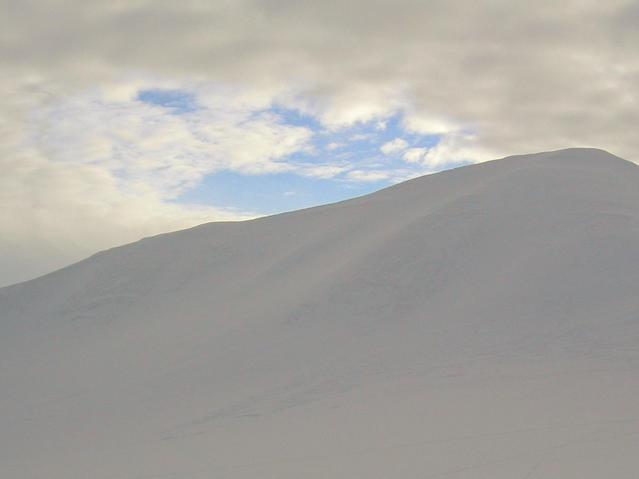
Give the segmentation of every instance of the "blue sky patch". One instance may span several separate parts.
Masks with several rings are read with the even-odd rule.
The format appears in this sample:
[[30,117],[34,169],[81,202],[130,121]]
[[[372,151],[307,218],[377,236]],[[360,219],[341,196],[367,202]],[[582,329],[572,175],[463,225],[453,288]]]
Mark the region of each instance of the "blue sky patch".
[[180,202],[209,204],[224,208],[231,208],[264,214],[272,214],[320,205],[339,201],[373,192],[387,185],[383,182],[373,182],[359,183],[342,181],[334,179],[323,179],[304,177],[290,173],[273,174],[256,176],[224,171],[207,177],[200,185],[180,197]]
[[[257,175],[250,175],[229,171],[220,171],[205,177],[198,186],[182,194],[176,201],[183,204],[196,203],[262,214],[270,214],[334,202],[369,193],[390,185],[403,178],[422,174],[427,170],[422,164],[406,162],[402,157],[403,151],[385,155],[379,148],[387,142],[400,138],[407,144],[406,148],[433,148],[442,138],[437,135],[424,135],[410,132],[404,129],[401,115],[359,123],[338,129],[327,129],[316,117],[276,105],[266,110],[256,111],[253,115],[271,115],[282,125],[305,128],[312,132],[309,149],[298,151],[281,160],[291,165],[292,172]],[[180,115],[205,108],[198,104],[196,95],[186,90],[172,89],[146,89],[139,92],[136,98],[141,102],[166,109],[169,114]],[[327,178],[316,172],[316,168],[332,170],[335,176]]]
[[[440,135],[422,135],[408,132],[403,129],[401,115],[394,116],[381,123],[377,120],[335,130],[326,130],[315,117],[284,108],[272,108],[266,112],[277,116],[282,124],[307,128],[313,132],[311,152],[299,151],[282,160],[302,168],[324,165],[343,166],[346,170],[332,178],[305,176],[299,172],[277,173],[261,175],[248,175],[230,171],[222,171],[208,176],[195,188],[181,195],[178,202],[206,204],[265,214],[271,214],[339,201],[373,192],[396,182],[393,173],[402,171],[409,175],[414,171],[423,170],[423,166],[409,164],[399,155],[385,155],[379,150],[383,144],[397,138],[405,139],[409,148],[431,148],[439,142]],[[348,177],[348,171],[389,173],[389,177],[366,181],[356,181]]]
[[149,89],[140,91],[137,96],[138,100],[148,104],[162,107],[171,110],[172,113],[179,114],[187,113],[197,110],[197,103],[194,95],[189,92],[181,90],[157,89]]

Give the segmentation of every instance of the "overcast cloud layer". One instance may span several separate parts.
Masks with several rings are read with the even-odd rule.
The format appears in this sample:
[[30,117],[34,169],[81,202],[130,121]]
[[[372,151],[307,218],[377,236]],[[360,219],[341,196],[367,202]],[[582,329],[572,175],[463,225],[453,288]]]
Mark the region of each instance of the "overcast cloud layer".
[[[216,219],[240,219],[259,213],[177,201],[181,195],[218,170],[257,175],[285,172],[313,178],[334,178],[344,181],[393,181],[457,164],[508,155],[575,146],[598,146],[635,162],[639,157],[637,98],[639,94],[639,1],[397,1],[350,0],[313,2],[285,1],[50,1],[0,1],[0,285],[32,277],[97,250],[144,236]],[[342,145],[334,142],[319,152],[312,139],[363,124],[382,130],[389,118],[399,118],[404,132],[438,138],[432,147],[410,144],[401,136],[382,144],[377,162],[359,163],[338,154]],[[156,89],[187,92],[199,106],[179,115],[139,100],[140,92]],[[317,122],[317,128],[289,123],[275,108],[296,112]],[[314,162],[300,160],[301,153],[315,158]]]

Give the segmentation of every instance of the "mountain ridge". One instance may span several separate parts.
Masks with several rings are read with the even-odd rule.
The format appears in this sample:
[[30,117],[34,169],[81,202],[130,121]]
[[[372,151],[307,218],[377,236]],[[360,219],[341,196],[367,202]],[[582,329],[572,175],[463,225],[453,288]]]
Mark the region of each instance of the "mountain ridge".
[[573,147],[530,154],[513,155],[470,165],[466,165],[410,179],[400,183],[389,186],[377,191],[360,196],[332,203],[313,206],[306,208],[274,214],[246,220],[232,221],[218,221],[205,223],[188,228],[142,238],[133,242],[99,251],[84,259],[72,264],[46,274],[39,277],[2,287],[0,291],[49,276],[67,268],[120,248],[125,248],[137,243],[155,238],[165,237],[216,225],[235,225],[257,221],[261,221],[284,215],[294,215],[300,213],[353,202],[394,189],[402,185],[421,182],[435,175],[450,174],[455,174],[457,170],[472,167],[481,167],[492,166],[497,162],[507,161],[511,162],[524,161],[537,163],[529,166],[537,166],[544,160],[557,161],[575,160],[583,162],[591,162],[595,161],[603,166],[611,160],[618,161],[633,167],[638,166],[637,164],[608,152],[604,149],[585,147]]

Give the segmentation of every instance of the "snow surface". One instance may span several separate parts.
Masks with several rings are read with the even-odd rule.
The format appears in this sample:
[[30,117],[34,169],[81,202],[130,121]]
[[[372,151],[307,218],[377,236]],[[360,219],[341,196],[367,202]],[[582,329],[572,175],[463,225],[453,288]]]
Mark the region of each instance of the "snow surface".
[[505,159],[422,177],[355,200],[245,222],[208,224],[109,250],[42,278],[0,290],[0,477],[10,479],[195,479],[224,478],[297,479],[341,478],[562,479],[637,479],[639,468],[639,167],[600,150],[572,149]]

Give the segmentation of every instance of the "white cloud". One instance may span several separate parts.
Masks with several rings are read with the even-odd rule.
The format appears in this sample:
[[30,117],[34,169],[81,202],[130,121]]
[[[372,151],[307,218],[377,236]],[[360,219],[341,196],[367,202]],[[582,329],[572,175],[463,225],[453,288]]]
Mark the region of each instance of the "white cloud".
[[298,173],[304,176],[312,177],[322,179],[328,179],[333,178],[342,173],[348,169],[348,167],[343,165],[319,164],[321,165],[300,165],[295,169]]
[[386,180],[390,178],[391,174],[387,171],[361,170],[352,170],[347,173],[346,177],[350,180],[360,182],[372,182]]
[[403,117],[403,125],[408,131],[415,132],[427,135],[443,135],[452,133],[460,129],[459,125],[456,125],[446,120],[439,118],[430,117],[413,113],[409,113]]
[[222,170],[228,170],[251,174],[258,174],[287,171],[294,167],[282,160],[289,155],[309,148],[310,130],[285,124],[275,115],[250,108],[242,99],[229,96],[227,92],[214,96],[212,92],[206,92],[211,108],[206,105],[193,112],[177,115],[159,106],[147,104],[134,99],[112,100],[98,90],[52,103],[35,114],[29,127],[32,146],[51,161],[72,165],[92,165],[100,167],[114,176],[122,189],[134,193],[150,189],[166,198],[173,198],[195,185],[206,175]]
[[415,148],[410,148],[404,151],[402,158],[409,163],[420,163],[423,159],[428,151],[428,148],[417,147],[413,147]]
[[330,131],[335,131],[343,128],[374,121],[376,125],[382,125],[385,118],[390,117],[405,105],[405,95],[404,88],[400,85],[392,85],[388,86],[373,84],[366,82],[355,82],[348,86],[348,79],[339,90],[335,90],[329,95],[320,94],[320,98],[314,98],[306,91],[304,97],[297,96],[297,102],[289,102],[289,104],[305,112],[314,116]]
[[349,139],[350,142],[355,142],[366,141],[370,139],[371,139],[372,135],[368,134],[359,133],[351,136]]
[[496,151],[492,151],[480,145],[475,136],[467,134],[457,134],[453,133],[445,136],[433,147],[428,150],[423,157],[421,163],[431,169],[441,168],[443,165],[459,163],[475,163],[498,158],[502,155]]
[[397,138],[385,143],[380,147],[380,151],[381,151],[386,155],[392,155],[403,151],[408,147],[408,143],[404,139],[400,138]]

